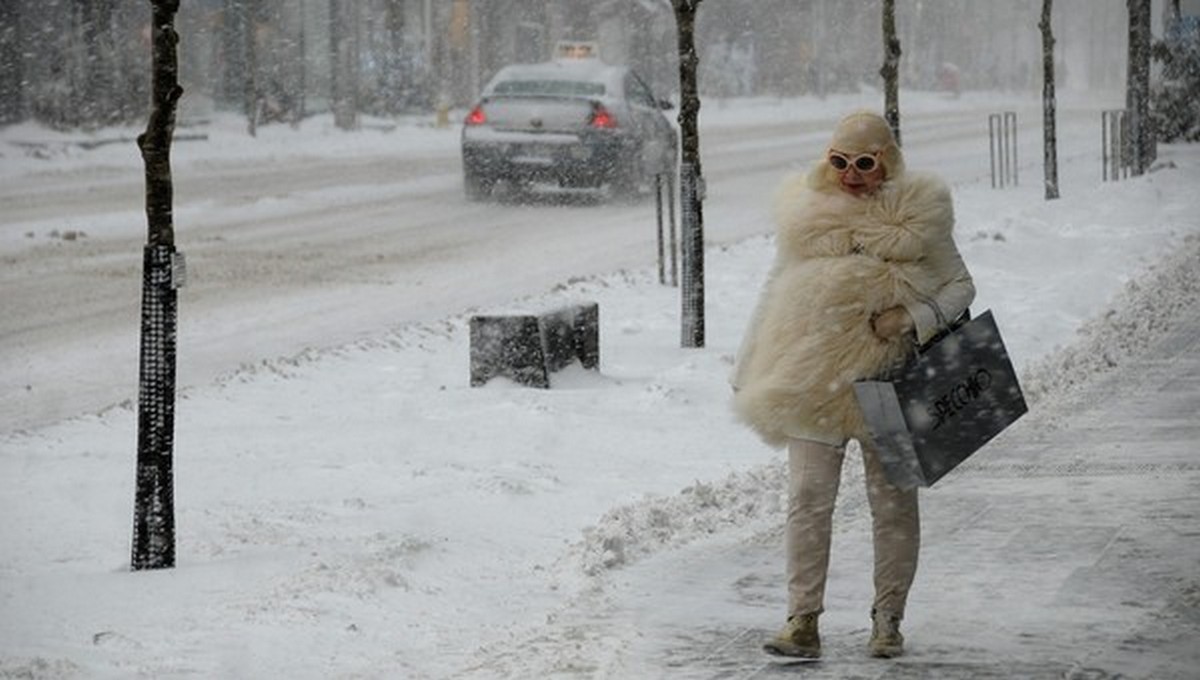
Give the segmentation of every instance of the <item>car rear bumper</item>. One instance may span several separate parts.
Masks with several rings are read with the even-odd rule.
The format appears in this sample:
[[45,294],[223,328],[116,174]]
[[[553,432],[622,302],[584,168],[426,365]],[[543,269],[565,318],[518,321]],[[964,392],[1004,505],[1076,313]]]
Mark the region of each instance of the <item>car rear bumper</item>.
[[486,181],[503,179],[521,182],[537,181],[555,183],[565,186],[597,186],[613,180],[623,169],[622,159],[626,156],[625,141],[620,136],[598,134],[589,136],[557,135],[536,136],[524,135],[493,136],[486,139],[463,139],[462,154],[464,171]]

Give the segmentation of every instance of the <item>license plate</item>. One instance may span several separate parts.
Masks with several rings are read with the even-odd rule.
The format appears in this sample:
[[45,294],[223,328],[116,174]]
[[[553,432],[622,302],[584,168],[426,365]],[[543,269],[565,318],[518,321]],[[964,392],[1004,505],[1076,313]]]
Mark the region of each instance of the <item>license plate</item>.
[[554,146],[543,144],[527,144],[519,147],[513,155],[512,160],[516,162],[537,163],[541,164],[553,162],[554,154]]

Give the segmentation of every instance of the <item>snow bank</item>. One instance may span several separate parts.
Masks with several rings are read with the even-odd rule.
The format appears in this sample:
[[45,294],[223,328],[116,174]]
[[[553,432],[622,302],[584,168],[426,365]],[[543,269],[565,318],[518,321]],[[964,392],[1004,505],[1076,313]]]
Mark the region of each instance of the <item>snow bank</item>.
[[1128,282],[1108,308],[1082,325],[1076,342],[1035,362],[1021,378],[1028,402],[1034,406],[1052,397],[1062,397],[1100,378],[1160,339],[1167,333],[1178,327],[1177,320],[1195,307],[1200,295],[1200,236],[1192,234],[1185,237],[1181,246],[1138,277]]

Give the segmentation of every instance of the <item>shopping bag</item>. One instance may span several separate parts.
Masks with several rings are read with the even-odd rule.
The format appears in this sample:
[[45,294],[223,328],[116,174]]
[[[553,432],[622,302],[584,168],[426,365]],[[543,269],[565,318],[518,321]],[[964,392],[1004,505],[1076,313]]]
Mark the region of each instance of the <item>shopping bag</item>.
[[932,485],[1028,411],[1016,375],[990,310],[952,330],[924,349],[885,380],[856,381],[854,390],[887,477],[894,486],[904,489]]

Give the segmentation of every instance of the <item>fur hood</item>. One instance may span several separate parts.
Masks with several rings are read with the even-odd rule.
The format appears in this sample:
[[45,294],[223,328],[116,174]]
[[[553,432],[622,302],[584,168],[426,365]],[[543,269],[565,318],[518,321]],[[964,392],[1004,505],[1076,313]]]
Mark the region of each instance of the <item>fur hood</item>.
[[882,341],[871,330],[871,315],[899,304],[910,309],[928,300],[960,272],[962,265],[952,238],[954,220],[951,193],[943,183],[932,175],[905,173],[884,183],[873,195],[859,198],[830,186],[819,165],[807,175],[786,179],[775,202],[777,255],[740,350],[733,378],[735,413],[770,445],[783,446],[789,438],[805,438],[839,445],[849,438],[862,438],[867,433],[851,387],[854,381],[874,377],[900,362],[913,350],[910,338]]

